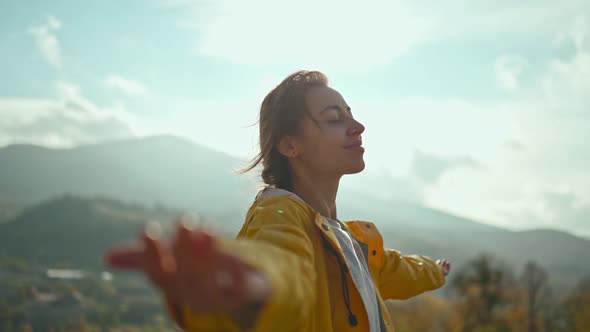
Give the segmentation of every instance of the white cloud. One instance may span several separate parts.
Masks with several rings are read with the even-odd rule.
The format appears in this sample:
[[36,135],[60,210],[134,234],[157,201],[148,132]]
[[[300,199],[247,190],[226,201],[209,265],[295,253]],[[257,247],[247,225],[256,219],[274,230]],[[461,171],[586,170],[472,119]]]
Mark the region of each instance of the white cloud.
[[590,213],[590,200],[588,196],[583,197],[573,192],[569,189],[561,186],[563,188],[537,188],[534,192],[529,189],[529,194],[525,195],[514,201],[506,201],[500,208],[500,213],[505,220],[512,220],[514,226],[521,228],[527,223],[534,223],[535,227],[566,229],[582,236],[590,237],[590,229],[587,224],[588,216]]
[[553,37],[556,32],[571,24],[572,17],[588,11],[587,0],[570,0],[558,2],[551,0],[525,0],[517,2],[506,0],[485,1],[451,0],[434,6],[429,2],[415,2],[423,11],[435,13],[439,35],[443,37],[457,36],[474,37],[478,39],[489,38],[496,43],[499,37],[503,39],[520,38]]
[[33,35],[40,51],[43,56],[49,64],[57,68],[61,67],[61,55],[60,42],[54,32],[61,28],[61,22],[52,16],[50,16],[46,24],[29,28],[29,33]]
[[570,32],[571,37],[575,46],[577,50],[581,50],[590,51],[590,19],[588,15],[590,14],[586,13],[586,15],[578,15],[572,25]]
[[368,170],[356,175],[343,177],[341,184],[341,188],[345,188],[352,192],[358,192],[374,196],[385,199],[391,199],[422,204],[424,199],[424,185],[418,180],[410,176],[399,176],[392,174],[391,170],[385,167]]
[[[538,80],[525,89],[503,101],[484,104],[474,105],[473,110],[478,113],[500,114],[505,122],[513,125],[513,130],[504,135],[504,148],[507,142],[518,142],[517,146],[526,146],[526,149],[499,150],[485,158],[486,172],[479,173],[468,170],[457,170],[444,175],[439,185],[428,189],[425,200],[428,204],[513,228],[529,228],[534,225],[568,230],[581,235],[590,235],[590,226],[584,222],[590,209],[590,150],[586,147],[590,137],[590,51],[585,45],[587,36],[590,26],[581,24],[578,18],[565,30],[576,50],[573,55],[551,60],[540,73]],[[494,127],[498,124],[489,123],[478,128]],[[587,30],[578,30],[585,26]]]
[[464,156],[460,157],[454,156],[444,156],[426,153],[419,151],[415,151],[411,166],[411,170],[413,174],[423,181],[429,184],[436,184],[444,173],[455,169],[464,167],[476,169],[480,168],[480,165],[473,158]]
[[170,110],[155,117],[141,119],[140,127],[148,133],[153,134],[172,134],[190,138],[192,140],[236,156],[248,159],[254,157],[257,152],[258,134],[257,127],[252,125],[256,122],[257,113],[259,106],[259,100],[251,99],[219,101],[187,100],[176,99]]
[[107,139],[112,139],[133,136],[137,131],[132,125],[135,121],[120,104],[112,107],[101,107],[82,95],[78,86],[65,82],[57,82],[56,87],[57,93],[55,98],[47,99],[23,98],[0,98],[0,146],[15,143],[25,143],[53,147],[69,147],[81,144],[95,143]]
[[517,151],[521,151],[526,149],[526,147],[519,141],[515,139],[509,139],[504,143],[504,147],[510,150]]
[[554,45],[557,47],[562,47],[567,44],[571,43],[576,50],[590,50],[590,14],[582,12],[575,17],[571,23],[570,27],[564,31],[558,34],[554,40]]
[[359,110],[357,117],[368,128],[362,137],[367,147],[366,156],[370,164],[385,165],[392,168],[397,175],[408,174],[416,150],[427,151],[431,154],[447,156],[465,156],[483,164],[490,162],[499,154],[504,152],[504,143],[511,139],[519,139],[521,135],[516,123],[510,120],[514,117],[507,110],[491,105],[466,100],[448,99],[443,100],[427,97],[414,97],[392,102],[379,102],[353,103],[352,107]]
[[[587,225],[588,216],[590,215],[590,198],[579,197],[575,194],[571,192],[545,192],[540,199],[542,206],[541,211],[534,211],[538,213],[538,218],[546,223],[546,224],[558,226],[565,223],[582,228]],[[585,229],[586,234],[590,236],[590,229]]]
[[[590,236],[590,226],[586,223],[590,202],[590,151],[586,145],[590,140],[590,51],[587,40],[590,26],[580,23],[586,21],[571,15],[570,20],[571,26],[562,26],[563,34],[569,37],[561,43],[574,45],[574,53],[558,52],[561,56],[535,67],[524,57],[511,58],[500,65],[502,69],[526,68],[533,73],[523,85],[513,71],[512,87],[517,89],[497,100],[444,99],[429,97],[414,97],[392,102],[366,102],[350,101],[360,121],[364,123],[367,129],[363,136],[366,148],[367,171],[374,173],[381,167],[386,167],[397,185],[375,186],[380,191],[411,192],[410,196],[430,206],[482,221],[516,229],[542,226],[567,230],[577,234]],[[419,177],[433,181],[416,181],[416,150],[436,156],[464,156],[459,159],[482,167],[441,167],[446,164],[423,158],[420,164],[430,168]],[[386,175],[371,183],[392,183]]]
[[[560,45],[572,44],[575,54],[557,58],[540,67],[524,56],[499,54],[496,62],[492,63],[499,85],[513,93],[495,101],[414,97],[393,102],[383,102],[351,100],[359,118],[367,127],[363,139],[367,148],[366,156],[369,173],[386,166],[387,174],[371,180],[371,174],[362,179],[382,189],[385,196],[398,197],[388,193],[399,191],[404,196],[444,210],[513,228],[527,228],[539,223],[579,233],[588,232],[588,227],[568,217],[543,220],[540,212],[527,213],[532,206],[548,204],[546,192],[566,192],[576,197],[575,202],[587,202],[590,197],[590,154],[585,142],[590,141],[590,125],[588,110],[590,103],[590,59],[588,18],[577,14],[588,9],[586,1],[573,0],[562,2],[549,1],[495,2],[450,1],[438,6],[417,2],[410,3],[377,1],[364,4],[362,9],[349,5],[330,6],[305,4],[297,8],[307,8],[305,14],[285,4],[256,2],[246,4],[229,1],[209,2],[198,18],[198,49],[201,54],[220,57],[235,63],[296,64],[301,67],[316,67],[322,70],[361,71],[389,62],[409,49],[428,41],[445,38],[496,42],[501,38],[551,42],[558,31],[563,36]],[[439,156],[460,156],[467,165],[480,164],[482,168],[464,167],[443,167],[422,176],[434,181],[418,182],[412,162],[416,150]],[[586,204],[563,205],[559,213],[579,216]],[[226,147],[238,146],[227,141]],[[396,21],[398,14],[406,17]],[[411,30],[414,23],[419,29]]]
[[324,70],[362,71],[370,67],[386,64],[392,59],[404,53],[418,42],[428,37],[432,28],[427,19],[413,19],[419,15],[413,12],[410,6],[401,1],[374,0],[368,3],[354,2],[304,0],[297,2],[287,2],[263,0],[245,1],[222,0],[205,4],[198,2],[199,10],[194,22],[199,33],[197,51],[202,55],[223,58],[233,63],[246,64],[287,64],[297,67],[312,67]]
[[411,49],[430,41],[452,39],[486,39],[496,43],[499,38],[521,38],[528,39],[547,36],[569,23],[573,15],[587,9],[586,0],[573,0],[558,2],[549,0],[512,2],[504,1],[477,2],[462,0],[453,0],[435,4],[429,2],[394,0],[370,0],[362,2],[346,2],[331,0],[318,2],[309,0],[295,2],[264,0],[241,1],[237,0],[160,0],[162,7],[187,8],[183,13],[193,13],[183,24],[192,27],[196,34],[197,52],[201,55],[219,57],[233,63],[243,64],[284,65],[290,68],[315,68],[329,72],[361,72],[387,64]]
[[147,89],[144,84],[138,81],[126,78],[116,74],[111,74],[105,81],[106,86],[113,89],[119,90],[128,95],[135,96],[143,96],[147,94]]
[[528,66],[528,62],[524,57],[520,56],[511,56],[505,55],[498,58],[494,66],[497,81],[500,87],[509,91],[513,91],[517,90],[520,86],[520,77]]
[[575,54],[573,58],[567,60],[559,59],[553,60],[550,65],[548,74],[543,78],[542,83],[544,91],[544,97],[553,104],[558,103],[558,104],[565,103],[569,105],[573,102],[579,101],[588,102],[590,98],[590,52],[580,51]]

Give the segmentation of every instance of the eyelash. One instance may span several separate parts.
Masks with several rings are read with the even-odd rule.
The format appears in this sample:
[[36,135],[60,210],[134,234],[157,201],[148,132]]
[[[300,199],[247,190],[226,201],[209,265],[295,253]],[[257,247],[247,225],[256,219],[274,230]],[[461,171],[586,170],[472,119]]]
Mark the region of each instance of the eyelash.
[[[342,121],[344,116],[347,116],[351,118],[354,118],[352,114],[353,113],[350,113],[342,111],[337,111],[338,119],[334,120],[327,121],[330,123],[336,123]],[[344,113],[345,115],[342,114]]]

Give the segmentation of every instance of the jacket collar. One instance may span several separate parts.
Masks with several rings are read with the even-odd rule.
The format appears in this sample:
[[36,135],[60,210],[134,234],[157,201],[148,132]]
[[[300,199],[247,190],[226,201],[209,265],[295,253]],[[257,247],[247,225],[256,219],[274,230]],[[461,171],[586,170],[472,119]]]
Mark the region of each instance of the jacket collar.
[[[256,196],[256,200],[260,200],[280,196],[285,197],[289,197],[298,201],[304,205],[309,211],[313,211],[314,215],[314,223],[318,229],[335,249],[342,253],[341,247],[338,242],[332,229],[329,225],[327,219],[314,209],[314,208],[293,192],[283,189],[272,187],[266,187],[258,192]],[[361,246],[366,246],[368,241],[366,232],[370,233],[374,226],[372,223],[360,221],[354,221],[342,222],[338,221],[343,229],[345,230],[361,244]],[[371,237],[375,237],[373,232]],[[379,244],[382,245],[382,239]],[[368,229],[362,229],[366,227]]]
[[[293,192],[283,189],[271,187],[268,187],[258,192],[256,196],[256,200],[260,200],[280,196],[290,197],[301,202],[309,209],[314,212],[314,223],[316,227],[327,241],[338,253],[344,260],[343,251],[333,231],[325,217],[318,212],[300,197]],[[348,226],[344,223],[340,222],[341,226],[350,234],[352,234]]]

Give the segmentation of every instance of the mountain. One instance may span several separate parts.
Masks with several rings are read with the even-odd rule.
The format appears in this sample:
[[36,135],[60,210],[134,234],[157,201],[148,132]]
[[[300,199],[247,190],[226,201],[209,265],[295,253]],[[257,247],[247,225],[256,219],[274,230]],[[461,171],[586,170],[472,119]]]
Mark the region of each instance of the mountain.
[[[156,210],[167,206],[184,211],[190,211],[206,217],[219,229],[230,234],[235,234],[242,222],[247,208],[256,193],[256,185],[251,175],[237,175],[231,172],[244,164],[230,156],[173,136],[156,136],[142,139],[130,139],[68,149],[50,149],[27,145],[14,145],[0,149],[0,218],[1,233],[11,234],[8,239],[33,247],[54,230],[58,244],[72,243],[67,248],[55,249],[63,256],[68,248],[82,248],[89,244],[76,240],[92,234],[101,234],[106,239],[114,240],[135,236],[139,227],[154,212],[140,205],[152,206]],[[456,267],[479,253],[491,253],[517,266],[528,260],[536,260],[565,283],[590,272],[590,265],[586,256],[590,249],[590,241],[563,232],[544,230],[515,232],[482,223],[410,202],[381,198],[347,187],[340,191],[338,198],[339,216],[343,219],[361,219],[373,221],[380,227],[386,245],[408,253],[416,253],[452,259]],[[111,198],[125,203],[108,203],[95,196]],[[62,196],[69,194],[80,195],[86,198],[73,204],[74,196]],[[38,237],[29,237],[31,230],[40,230]],[[171,213],[158,216],[165,221],[172,218]],[[72,204],[81,210],[75,213],[67,208]],[[112,211],[127,211],[127,213],[118,212],[118,217],[113,216]],[[36,249],[22,249],[44,252],[40,246]],[[104,206],[108,206],[109,214],[105,215]],[[129,220],[121,216],[136,216]],[[103,208],[97,210],[96,203]],[[31,207],[23,210],[25,204]]]
[[374,221],[378,226],[384,238],[385,245],[408,253],[417,253],[450,259],[455,267],[459,267],[477,254],[492,254],[511,266],[518,267],[531,260],[535,261],[548,270],[552,277],[554,286],[563,290],[569,288],[583,276],[590,274],[590,261],[585,254],[590,251],[590,240],[572,235],[563,231],[547,230],[513,231],[481,223],[409,202],[385,199],[343,190],[339,195],[339,212],[347,217],[352,216],[363,216],[363,219]]
[[0,255],[23,257],[33,262],[46,265],[52,265],[61,263],[95,267],[101,265],[102,252],[115,242],[127,241],[136,237],[146,222],[159,217],[172,215],[170,211],[162,209],[155,209],[151,210],[135,205],[128,205],[109,199],[85,199],[78,197],[66,195],[49,200],[23,210],[20,215],[8,222],[0,224]]
[[[0,149],[0,211],[4,202],[10,202],[11,206],[36,204],[56,196],[70,193],[88,196],[99,195],[125,201],[146,204],[158,204],[196,211],[205,215],[226,216],[245,210],[254,197],[256,185],[251,175],[237,175],[231,172],[244,164],[242,160],[174,136],[155,136],[146,138],[121,140],[67,149],[51,149],[29,145],[13,145]],[[382,222],[393,227],[397,224],[409,225],[434,230],[441,228],[484,230],[499,230],[494,227],[457,217],[413,203],[382,199],[347,188],[339,192],[338,205],[343,214],[352,217],[361,216]]]
[[5,201],[0,200],[0,224],[9,220],[10,220],[20,213],[20,212],[22,208],[19,204],[13,203],[5,200]]
[[210,214],[225,213],[228,206],[244,209],[247,206],[253,184],[250,177],[233,174],[233,170],[241,166],[240,161],[230,156],[173,136],[157,136],[141,139],[131,139],[66,149],[51,149],[28,145],[13,145],[0,149],[0,201],[9,201],[21,204],[34,204],[61,194],[72,193],[87,195],[102,195],[127,201],[148,204],[159,204],[197,210]]
[[[82,268],[102,268],[102,254],[113,244],[136,239],[145,224],[150,221],[157,221],[164,226],[164,231],[169,231],[174,218],[180,214],[179,210],[125,203],[116,200],[96,197],[92,198],[69,195],[63,195],[26,208],[16,217],[0,226],[0,256],[20,257],[36,263],[51,266],[58,265]],[[405,253],[415,253],[450,258],[456,269],[479,253],[490,253],[504,260],[514,268],[520,268],[526,260],[533,259],[546,268],[550,273],[552,284],[563,291],[569,289],[585,275],[590,274],[590,267],[583,263],[585,255],[590,251],[590,241],[559,232],[543,230],[523,232],[515,232],[500,230],[489,230],[478,235],[477,240],[481,244],[474,244],[473,239],[457,237],[452,239],[447,238],[450,232],[439,230],[435,231],[401,223],[394,225],[378,222],[387,245]],[[224,218],[217,220],[213,227],[224,236],[234,237],[238,230],[238,226]],[[462,235],[469,237],[467,232]]]

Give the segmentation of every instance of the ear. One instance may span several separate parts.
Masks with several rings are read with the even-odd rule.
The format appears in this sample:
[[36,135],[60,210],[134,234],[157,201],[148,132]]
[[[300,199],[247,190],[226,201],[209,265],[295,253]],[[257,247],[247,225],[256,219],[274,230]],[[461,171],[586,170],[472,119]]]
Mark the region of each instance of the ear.
[[296,137],[284,135],[280,140],[277,147],[279,152],[283,155],[288,158],[294,158],[298,156],[302,153],[302,146],[299,142]]

